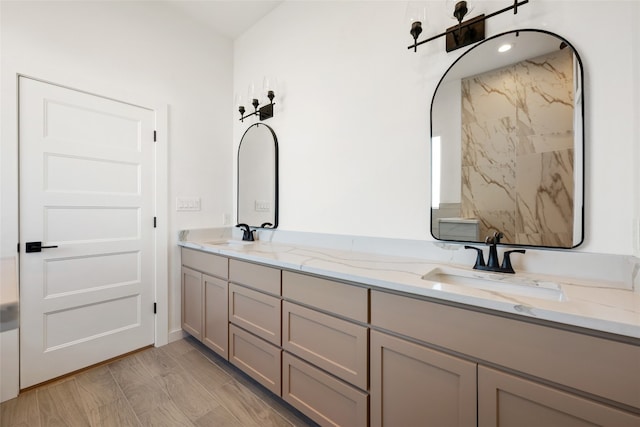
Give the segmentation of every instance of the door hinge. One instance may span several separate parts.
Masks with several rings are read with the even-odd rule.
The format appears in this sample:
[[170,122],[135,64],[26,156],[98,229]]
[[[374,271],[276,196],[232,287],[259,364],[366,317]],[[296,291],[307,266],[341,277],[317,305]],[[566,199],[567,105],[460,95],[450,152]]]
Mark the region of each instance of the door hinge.
[[154,302],[153,307],[153,313],[156,314],[157,314],[157,303]]
[[20,244],[18,241],[17,246],[17,252],[20,253]]
[[156,228],[157,228],[157,217],[154,217],[153,222],[153,227]]
[[153,133],[153,138],[154,142],[157,142],[157,132],[155,129]]

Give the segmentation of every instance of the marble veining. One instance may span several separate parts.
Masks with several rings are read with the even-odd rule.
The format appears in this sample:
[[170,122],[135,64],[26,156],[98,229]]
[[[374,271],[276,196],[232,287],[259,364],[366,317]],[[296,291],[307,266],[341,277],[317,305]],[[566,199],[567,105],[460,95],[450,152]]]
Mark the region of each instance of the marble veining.
[[321,275],[330,278],[360,283],[376,288],[398,291],[413,295],[418,295],[530,317],[632,337],[640,339],[640,294],[628,289],[615,289],[571,278],[518,272],[515,276],[495,275],[492,279],[514,281],[522,286],[560,286],[563,296],[560,300],[546,299],[506,292],[427,280],[422,277],[435,269],[441,268],[453,269],[470,275],[477,274],[470,266],[430,261],[412,257],[397,256],[266,241],[260,240],[247,246],[206,244],[212,239],[193,234],[178,243],[182,246],[281,268]]
[[573,55],[570,49],[564,49],[533,59],[464,79],[461,83],[462,97],[462,151],[461,216],[480,220],[480,237],[488,235],[494,230],[500,230],[505,234],[504,242],[520,244],[567,247],[573,247],[574,162],[573,141],[574,94],[573,89]]

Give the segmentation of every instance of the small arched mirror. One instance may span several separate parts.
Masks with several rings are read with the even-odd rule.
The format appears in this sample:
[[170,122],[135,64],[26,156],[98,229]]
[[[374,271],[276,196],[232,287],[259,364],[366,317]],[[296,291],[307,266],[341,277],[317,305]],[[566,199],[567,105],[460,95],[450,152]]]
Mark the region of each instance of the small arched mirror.
[[257,123],[250,126],[245,132],[241,140],[238,151],[237,223],[244,223],[252,227],[273,228],[278,227],[278,145],[276,135],[272,128],[262,123]]
[[431,223],[433,236],[440,240],[480,242],[497,230],[505,234],[502,243],[515,245],[569,248],[578,246],[583,241],[583,169],[584,165],[582,64],[574,48],[563,38],[555,34],[538,30],[518,30],[492,37],[470,49],[451,66],[440,81],[434,95],[431,110],[431,136],[432,184]]

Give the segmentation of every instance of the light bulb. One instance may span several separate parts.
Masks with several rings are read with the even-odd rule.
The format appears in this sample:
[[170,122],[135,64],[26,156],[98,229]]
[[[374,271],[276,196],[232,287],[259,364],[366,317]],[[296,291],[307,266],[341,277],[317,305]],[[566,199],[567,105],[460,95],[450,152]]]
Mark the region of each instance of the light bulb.
[[248,98],[247,103],[253,105],[254,109],[258,109],[257,108],[259,104],[258,95],[256,89],[255,83],[251,82],[249,85],[248,90]]
[[[261,94],[261,104],[266,104],[271,103],[273,98],[278,93],[277,84],[277,80],[270,76],[265,76],[263,79],[263,86]],[[269,96],[271,91],[271,99]]]
[[405,19],[409,25],[409,32],[414,40],[414,44],[426,26],[427,7],[425,2],[410,1],[407,5]]
[[241,106],[246,106],[247,103],[245,97],[241,94],[236,94],[234,103],[236,108],[240,107]]
[[422,1],[408,1],[405,17],[407,23],[411,25],[415,22],[420,22],[424,26],[426,23],[427,11],[427,7],[426,2]]

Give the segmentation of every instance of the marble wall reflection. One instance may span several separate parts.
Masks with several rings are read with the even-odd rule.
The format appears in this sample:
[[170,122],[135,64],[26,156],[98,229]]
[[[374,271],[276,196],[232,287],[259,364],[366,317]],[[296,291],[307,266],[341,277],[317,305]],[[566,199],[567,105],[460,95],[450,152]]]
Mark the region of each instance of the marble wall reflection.
[[569,247],[573,246],[574,142],[573,128],[574,106],[574,78],[573,55],[570,49],[563,49],[556,52],[462,80],[462,192],[461,211],[463,218],[476,218],[480,220],[480,237],[488,235],[494,230],[501,230],[505,235],[504,243]]

